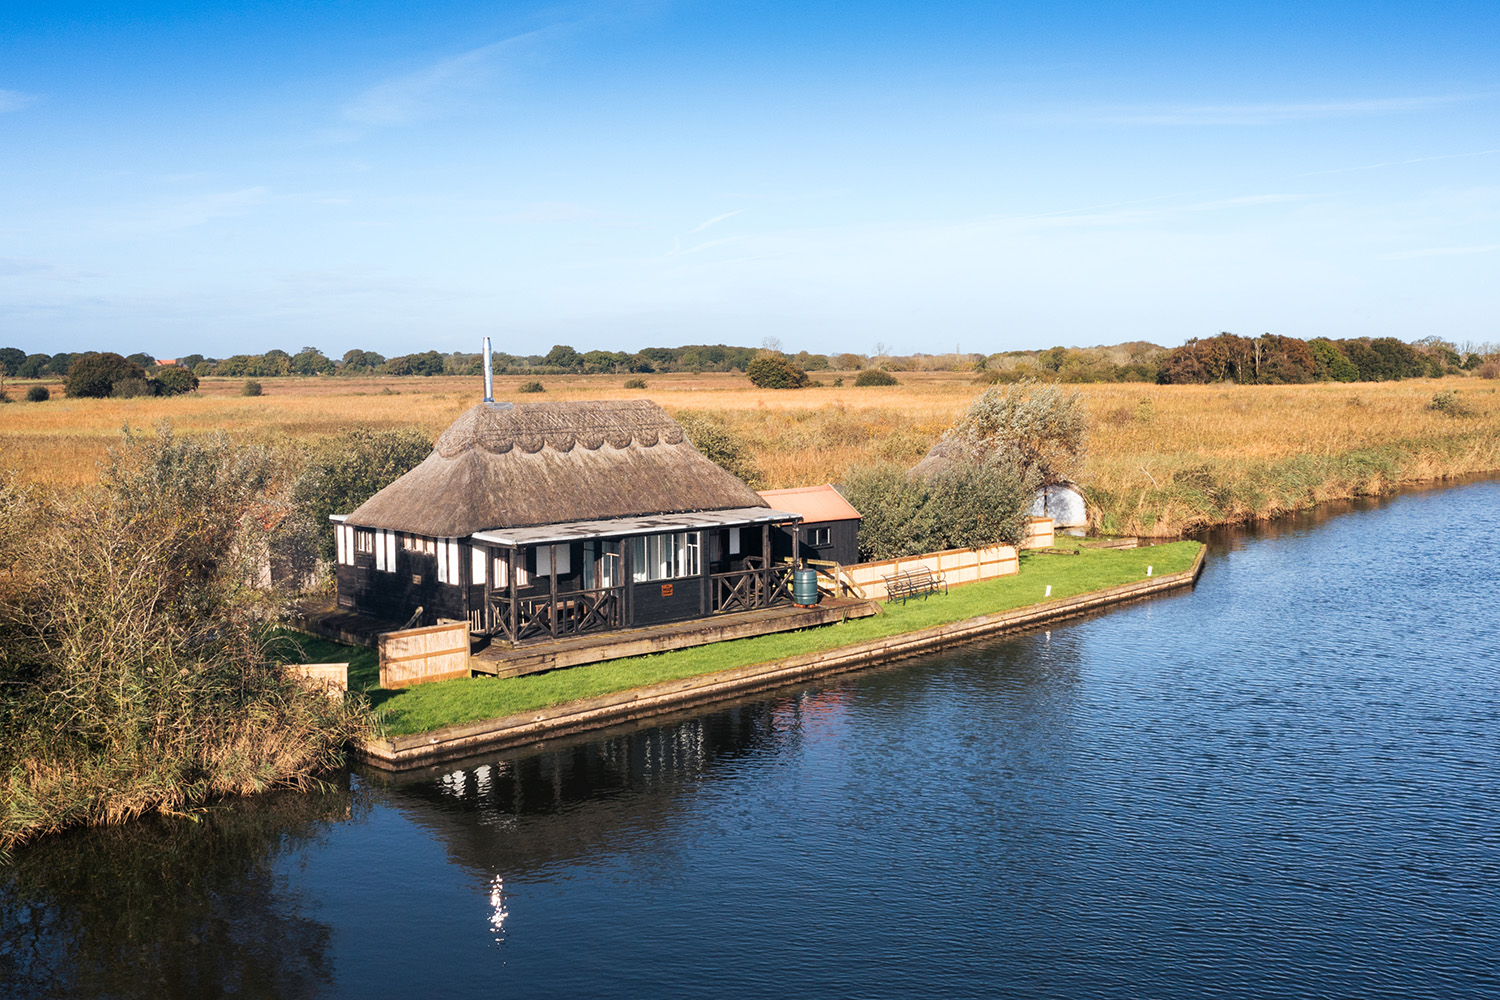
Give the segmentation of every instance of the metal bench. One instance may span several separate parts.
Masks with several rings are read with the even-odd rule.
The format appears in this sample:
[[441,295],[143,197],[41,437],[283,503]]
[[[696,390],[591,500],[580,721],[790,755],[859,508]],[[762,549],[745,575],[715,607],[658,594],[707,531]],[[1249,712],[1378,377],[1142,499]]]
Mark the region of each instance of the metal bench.
[[904,604],[907,600],[920,596],[924,598],[939,592],[947,594],[947,585],[941,576],[923,565],[882,577],[886,586],[887,600],[899,600]]

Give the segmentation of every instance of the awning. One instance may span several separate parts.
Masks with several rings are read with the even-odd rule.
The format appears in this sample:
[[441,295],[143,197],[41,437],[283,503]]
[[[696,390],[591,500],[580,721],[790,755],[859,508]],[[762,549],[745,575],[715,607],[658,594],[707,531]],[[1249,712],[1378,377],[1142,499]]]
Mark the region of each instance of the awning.
[[470,535],[471,540],[510,547],[555,543],[596,538],[611,538],[741,526],[768,523],[785,523],[802,521],[801,514],[761,507],[750,507],[721,510],[644,516],[574,522],[509,529],[491,529]]

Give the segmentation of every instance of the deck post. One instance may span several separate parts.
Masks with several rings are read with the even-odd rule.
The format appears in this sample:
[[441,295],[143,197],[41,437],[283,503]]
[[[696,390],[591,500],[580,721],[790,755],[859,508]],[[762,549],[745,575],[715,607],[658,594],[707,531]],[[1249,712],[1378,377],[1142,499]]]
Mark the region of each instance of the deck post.
[[510,638],[513,645],[519,645],[519,630],[517,572],[517,549],[513,544],[508,550],[508,567],[507,580],[509,595]]
[[711,613],[710,578],[710,558],[709,531],[705,529],[699,530],[700,582],[700,615],[706,617]]
[[762,596],[763,606],[769,606],[771,602],[772,554],[769,522],[762,522],[762,558],[763,562],[762,579]]
[[622,600],[620,612],[621,618],[620,625],[624,627],[634,624],[633,576],[632,539],[627,537],[620,540],[621,555],[622,595]]
[[792,563],[793,569],[798,569],[802,568],[800,561],[800,531],[802,526],[800,521],[793,522],[792,539]]
[[[551,635],[554,640],[558,637],[557,621],[558,615],[557,592],[557,571],[555,555],[555,545],[548,545],[547,549],[549,572],[549,595],[550,605],[548,617]],[[541,547],[538,547],[538,558],[540,561]]]

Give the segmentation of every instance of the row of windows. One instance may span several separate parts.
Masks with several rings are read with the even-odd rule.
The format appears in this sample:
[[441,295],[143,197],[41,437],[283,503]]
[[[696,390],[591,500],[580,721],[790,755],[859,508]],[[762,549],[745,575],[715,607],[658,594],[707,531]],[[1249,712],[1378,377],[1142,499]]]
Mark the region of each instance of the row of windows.
[[[356,554],[373,555],[376,569],[387,573],[396,571],[396,550],[437,556],[438,582],[461,584],[458,539],[441,539],[338,525],[336,531],[339,564],[354,565]],[[693,531],[628,538],[634,583],[698,576],[702,570],[702,532]],[[621,586],[623,579],[621,541],[588,540],[583,543],[583,581],[585,589]],[[534,572],[527,569],[524,561],[518,564],[516,584],[524,588],[535,578],[572,573],[570,544],[542,545],[534,548]],[[509,554],[493,554],[488,583],[493,588],[509,587]],[[471,581],[475,584],[485,583],[486,550],[476,546],[471,549]],[[829,528],[810,529],[808,544],[828,545]],[[741,549],[739,528],[729,529],[728,555],[738,555]],[[719,536],[714,535],[712,558],[720,558]]]

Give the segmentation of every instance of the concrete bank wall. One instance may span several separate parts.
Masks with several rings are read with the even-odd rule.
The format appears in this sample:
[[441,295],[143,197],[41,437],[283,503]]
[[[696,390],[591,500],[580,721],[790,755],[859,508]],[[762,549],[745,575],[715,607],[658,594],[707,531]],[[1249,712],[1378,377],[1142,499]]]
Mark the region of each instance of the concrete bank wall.
[[1201,549],[1192,567],[1182,572],[1150,578],[1066,599],[1061,599],[838,648],[585,699],[509,717],[452,726],[423,733],[367,741],[358,748],[359,756],[375,765],[397,771],[488,750],[507,748],[622,723],[753,693],[945,647],[980,637],[1015,631],[1193,584],[1202,570],[1206,549]]

